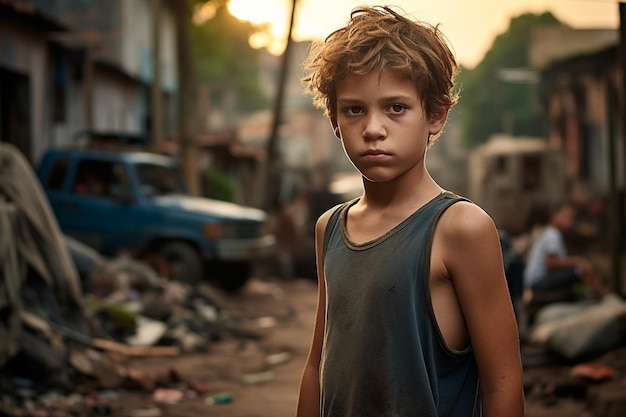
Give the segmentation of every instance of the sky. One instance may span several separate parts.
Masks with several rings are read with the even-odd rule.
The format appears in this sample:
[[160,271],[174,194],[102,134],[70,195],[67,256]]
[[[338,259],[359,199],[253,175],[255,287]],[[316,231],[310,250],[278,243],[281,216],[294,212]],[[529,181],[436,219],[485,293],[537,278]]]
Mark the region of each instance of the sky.
[[[298,0],[293,36],[296,41],[321,39],[347,22],[351,9],[362,4],[383,4],[396,5],[417,19],[433,24],[439,24],[441,30],[448,39],[459,62],[470,69],[480,62],[496,36],[506,31],[511,18],[527,12],[538,13],[550,11],[561,21],[575,28],[619,28],[618,0],[387,0],[387,2],[360,0]],[[251,39],[251,44],[256,47],[267,47],[271,52],[279,54],[284,47],[290,15],[291,0],[231,0],[230,7],[231,13],[241,19],[256,23],[268,23],[272,36],[259,34]]]

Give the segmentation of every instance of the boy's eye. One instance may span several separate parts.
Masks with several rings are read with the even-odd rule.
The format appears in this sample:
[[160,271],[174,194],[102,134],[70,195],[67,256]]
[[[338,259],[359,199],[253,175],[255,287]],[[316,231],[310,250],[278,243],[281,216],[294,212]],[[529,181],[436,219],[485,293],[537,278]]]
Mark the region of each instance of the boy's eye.
[[356,115],[362,113],[362,108],[357,106],[349,106],[351,107],[347,107],[344,109],[344,113],[348,115]]
[[407,108],[405,105],[399,104],[393,104],[388,108],[391,113],[401,113],[407,110]]

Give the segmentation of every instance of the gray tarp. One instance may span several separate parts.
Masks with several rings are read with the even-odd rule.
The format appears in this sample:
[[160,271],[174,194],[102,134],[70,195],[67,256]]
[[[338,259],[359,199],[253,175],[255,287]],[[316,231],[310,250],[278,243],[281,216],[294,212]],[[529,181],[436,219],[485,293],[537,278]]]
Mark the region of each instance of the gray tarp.
[[22,278],[19,273],[17,253],[14,236],[14,228],[16,213],[15,206],[4,201],[0,197],[0,282],[2,282],[0,289],[0,316],[4,325],[0,325],[0,367],[4,364],[6,359],[14,355],[19,347],[17,339],[20,334],[21,326],[19,312],[21,308],[21,296],[20,291]]
[[571,303],[555,303],[544,308],[538,313],[535,325],[530,329],[529,338],[530,342],[544,345],[552,351],[568,359],[576,359],[584,356],[603,353],[619,346],[623,338],[624,322],[626,315],[626,302],[620,297],[614,294],[609,294],[602,301]]
[[[24,322],[24,309],[31,308],[30,314],[54,315],[44,318],[62,326],[70,322],[81,322],[83,317],[82,290],[77,271],[72,261],[62,234],[43,190],[30,164],[20,152],[12,144],[0,143],[0,284],[0,311],[3,319],[0,324],[0,365],[7,360],[15,349],[15,342],[19,336],[19,326],[15,323]],[[20,295],[24,296],[22,288],[29,275],[37,277],[38,287],[28,307],[18,299]],[[52,312],[39,303],[43,304],[52,300],[56,305]]]

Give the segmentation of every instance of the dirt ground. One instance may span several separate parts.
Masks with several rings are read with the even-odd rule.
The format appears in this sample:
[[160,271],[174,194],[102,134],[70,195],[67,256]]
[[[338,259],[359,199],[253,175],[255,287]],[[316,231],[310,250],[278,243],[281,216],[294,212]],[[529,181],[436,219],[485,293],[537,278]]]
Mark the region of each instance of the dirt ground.
[[[254,417],[271,417],[294,416],[295,412],[300,378],[308,350],[316,307],[316,284],[309,280],[298,280],[276,283],[253,280],[237,295],[222,294],[219,298],[220,304],[245,324],[245,328],[261,338],[246,338],[238,335],[213,343],[206,353],[183,355],[172,358],[148,358],[134,359],[129,365],[142,371],[162,372],[168,369],[175,370],[183,380],[192,381],[205,387],[207,393],[198,395],[194,398],[185,398],[172,404],[154,402],[154,392],[139,393],[129,392],[112,396],[110,403],[114,415],[133,417],[154,416],[185,417],[189,416]],[[232,402],[207,406],[206,399],[221,393],[232,394]]]
[[[238,295],[221,294],[219,300],[255,337],[243,338],[239,335],[225,338],[212,344],[206,353],[182,355],[170,358],[145,358],[132,360],[129,365],[146,373],[173,370],[184,380],[193,382],[205,388],[206,392],[166,402],[156,400],[157,394],[166,397],[170,391],[134,392],[116,392],[111,395],[107,414],[118,416],[139,417],[165,416],[176,417],[204,416],[237,417],[285,417],[294,416],[301,373],[308,350],[316,305],[316,284],[308,279],[279,282],[254,280]],[[548,363],[544,366],[533,366],[525,371],[527,417],[595,417],[580,394],[590,388],[597,389],[602,385],[579,382],[568,377],[569,367],[563,364]],[[232,395],[231,402],[211,405],[206,400],[222,392]],[[615,378],[621,384],[625,383],[626,362],[622,360],[622,373]],[[610,353],[620,358],[626,358],[626,350]],[[536,353],[524,348],[525,353],[531,355]],[[604,362],[612,363],[610,358]]]

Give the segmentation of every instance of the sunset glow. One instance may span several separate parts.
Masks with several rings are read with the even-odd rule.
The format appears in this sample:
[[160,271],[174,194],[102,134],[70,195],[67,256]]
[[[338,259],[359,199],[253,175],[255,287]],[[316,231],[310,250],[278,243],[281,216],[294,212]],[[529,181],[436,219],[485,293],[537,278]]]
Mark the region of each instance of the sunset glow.
[[288,1],[284,0],[230,0],[228,7],[230,13],[239,19],[245,21],[258,25],[266,25],[266,27],[251,36],[250,41],[251,46],[255,48],[267,48],[271,53],[278,54],[282,53],[286,39],[288,28],[288,22],[289,16],[287,12]]
[[[575,28],[617,28],[619,24],[618,1],[606,0],[479,0],[472,1],[460,0],[446,0],[418,2],[414,0],[396,0],[392,2],[386,2],[362,0],[298,0],[293,36],[296,41],[322,39],[331,32],[345,24],[352,9],[361,4],[394,4],[399,6],[410,15],[433,24],[441,24],[440,28],[450,41],[459,61],[463,64],[472,67],[480,61],[496,36],[507,30],[511,18],[527,12],[538,13],[550,11],[560,20]],[[292,0],[230,0],[229,10],[237,18],[256,24],[267,24],[265,30],[251,37],[251,46],[258,48],[266,47],[273,53],[278,54],[282,52],[286,39]]]

